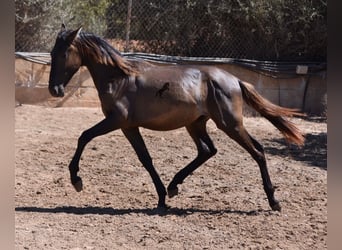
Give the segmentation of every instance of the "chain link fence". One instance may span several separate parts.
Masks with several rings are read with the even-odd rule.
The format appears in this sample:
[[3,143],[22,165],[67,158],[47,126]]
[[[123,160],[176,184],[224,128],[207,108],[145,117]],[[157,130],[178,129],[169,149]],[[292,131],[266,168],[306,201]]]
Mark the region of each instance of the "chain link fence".
[[139,52],[179,56],[233,58],[279,61],[326,61],[327,31],[327,0],[304,0],[299,2],[290,0],[187,0],[151,0],[147,1],[125,0],[15,0],[16,11],[15,16],[15,48],[17,52],[50,52],[62,22],[69,28],[75,29],[82,25],[85,31],[94,33],[105,38],[120,51],[131,52]]

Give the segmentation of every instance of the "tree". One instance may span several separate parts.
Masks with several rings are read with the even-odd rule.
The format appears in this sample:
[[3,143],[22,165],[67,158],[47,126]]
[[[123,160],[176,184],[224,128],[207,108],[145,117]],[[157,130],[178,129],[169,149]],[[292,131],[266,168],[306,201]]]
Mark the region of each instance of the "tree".
[[87,1],[73,0],[62,0],[58,1],[54,0],[15,0],[15,40],[16,44],[15,47],[16,51],[30,51],[43,52],[50,51],[55,39],[57,33],[61,26],[61,23],[65,23],[68,27],[75,28],[81,26],[83,26],[85,30],[93,30],[100,35],[103,35],[107,28],[106,24],[104,21],[105,12],[109,4],[110,0],[91,0]]
[[[138,1],[133,0],[130,30],[130,38],[146,45],[144,51],[140,46],[139,51],[153,53],[187,56],[225,57],[244,58],[262,60],[295,60],[299,61],[308,60],[319,61],[326,60],[327,34],[327,0],[305,0],[301,1],[287,0],[179,0],[160,0]],[[69,27],[76,28],[82,25],[86,31],[90,31],[107,38],[114,38],[125,39],[126,30],[127,0],[15,0],[16,10],[16,51],[50,51],[62,21]]]

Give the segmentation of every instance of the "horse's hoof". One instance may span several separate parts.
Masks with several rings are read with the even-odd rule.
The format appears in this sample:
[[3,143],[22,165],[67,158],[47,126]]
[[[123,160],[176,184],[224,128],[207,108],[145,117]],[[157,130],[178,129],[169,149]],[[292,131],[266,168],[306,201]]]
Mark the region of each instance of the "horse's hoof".
[[170,207],[166,205],[160,206],[159,204],[156,209],[155,207],[155,210],[156,214],[162,215],[166,214],[168,210]]
[[175,189],[169,190],[168,191],[168,197],[171,198],[177,195],[178,195],[178,188],[176,187]]
[[281,207],[279,202],[278,202],[273,205],[271,207],[273,211],[279,211],[280,212],[281,211]]
[[74,183],[73,184],[74,187],[77,192],[78,192],[82,191],[83,187],[82,179],[80,177],[79,180],[78,180]]

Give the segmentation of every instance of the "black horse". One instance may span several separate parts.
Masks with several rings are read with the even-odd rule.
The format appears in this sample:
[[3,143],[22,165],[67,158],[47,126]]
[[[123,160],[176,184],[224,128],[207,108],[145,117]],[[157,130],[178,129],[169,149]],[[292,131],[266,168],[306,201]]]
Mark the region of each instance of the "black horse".
[[[225,71],[213,66],[183,65],[157,66],[142,60],[128,60],[121,56],[119,52],[112,47],[104,40],[92,34],[83,32],[79,29],[75,30],[67,30],[63,24],[51,53],[51,69],[49,83],[49,90],[52,96],[59,97],[64,97],[64,88],[75,73],[83,64],[87,67],[96,86],[105,118],[93,127],[83,132],[79,138],[77,148],[69,166],[71,181],[77,191],[82,191],[82,179],[76,174],[79,170],[79,161],[86,144],[95,137],[120,129],[133,147],[139,159],[150,175],[153,181],[159,197],[158,208],[166,208],[165,198],[167,193],[170,198],[178,194],[177,185],[182,183],[186,177],[211,157],[215,155],[217,151],[206,130],[206,124],[209,119],[213,120],[218,127],[250,153],[259,166],[264,187],[270,206],[273,210],[281,210],[281,206],[274,196],[274,190],[268,172],[263,148],[246,130],[243,125],[242,105],[244,101],[255,109],[281,131],[286,139],[290,142],[302,145],[305,139],[295,125],[283,118],[284,116],[303,115],[296,110],[281,107],[271,103],[259,95],[251,84],[242,81]],[[198,154],[196,158],[176,174],[166,189],[154,167],[151,158],[139,131],[139,127],[157,130],[170,130],[185,127],[197,146]]]

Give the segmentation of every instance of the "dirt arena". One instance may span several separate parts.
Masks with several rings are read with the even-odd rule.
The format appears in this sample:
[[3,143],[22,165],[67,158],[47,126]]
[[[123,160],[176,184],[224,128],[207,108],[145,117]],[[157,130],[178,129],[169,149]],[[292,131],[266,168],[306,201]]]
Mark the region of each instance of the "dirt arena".
[[[80,175],[83,179],[84,190],[78,194],[69,182],[68,164],[75,150],[78,136],[85,130],[103,118],[100,108],[51,108],[39,106],[24,105],[15,107],[15,249],[97,249],[285,249],[327,249],[327,122],[315,119],[291,119],[307,134],[304,148],[286,144],[281,135],[268,121],[262,118],[245,118],[245,127],[265,148],[270,175],[274,185],[278,187],[275,194],[282,206],[282,212],[275,212],[270,210],[262,185],[260,173],[256,164],[244,150],[209,122],[208,130],[218,150],[217,154],[179,185],[179,195],[166,200],[171,209],[161,215],[156,211],[157,197],[151,180],[120,130],[95,139],[87,145],[80,163]],[[158,132],[141,129],[143,136],[163,182],[167,186],[175,173],[192,160],[196,154],[196,147],[184,128],[170,132]]]

